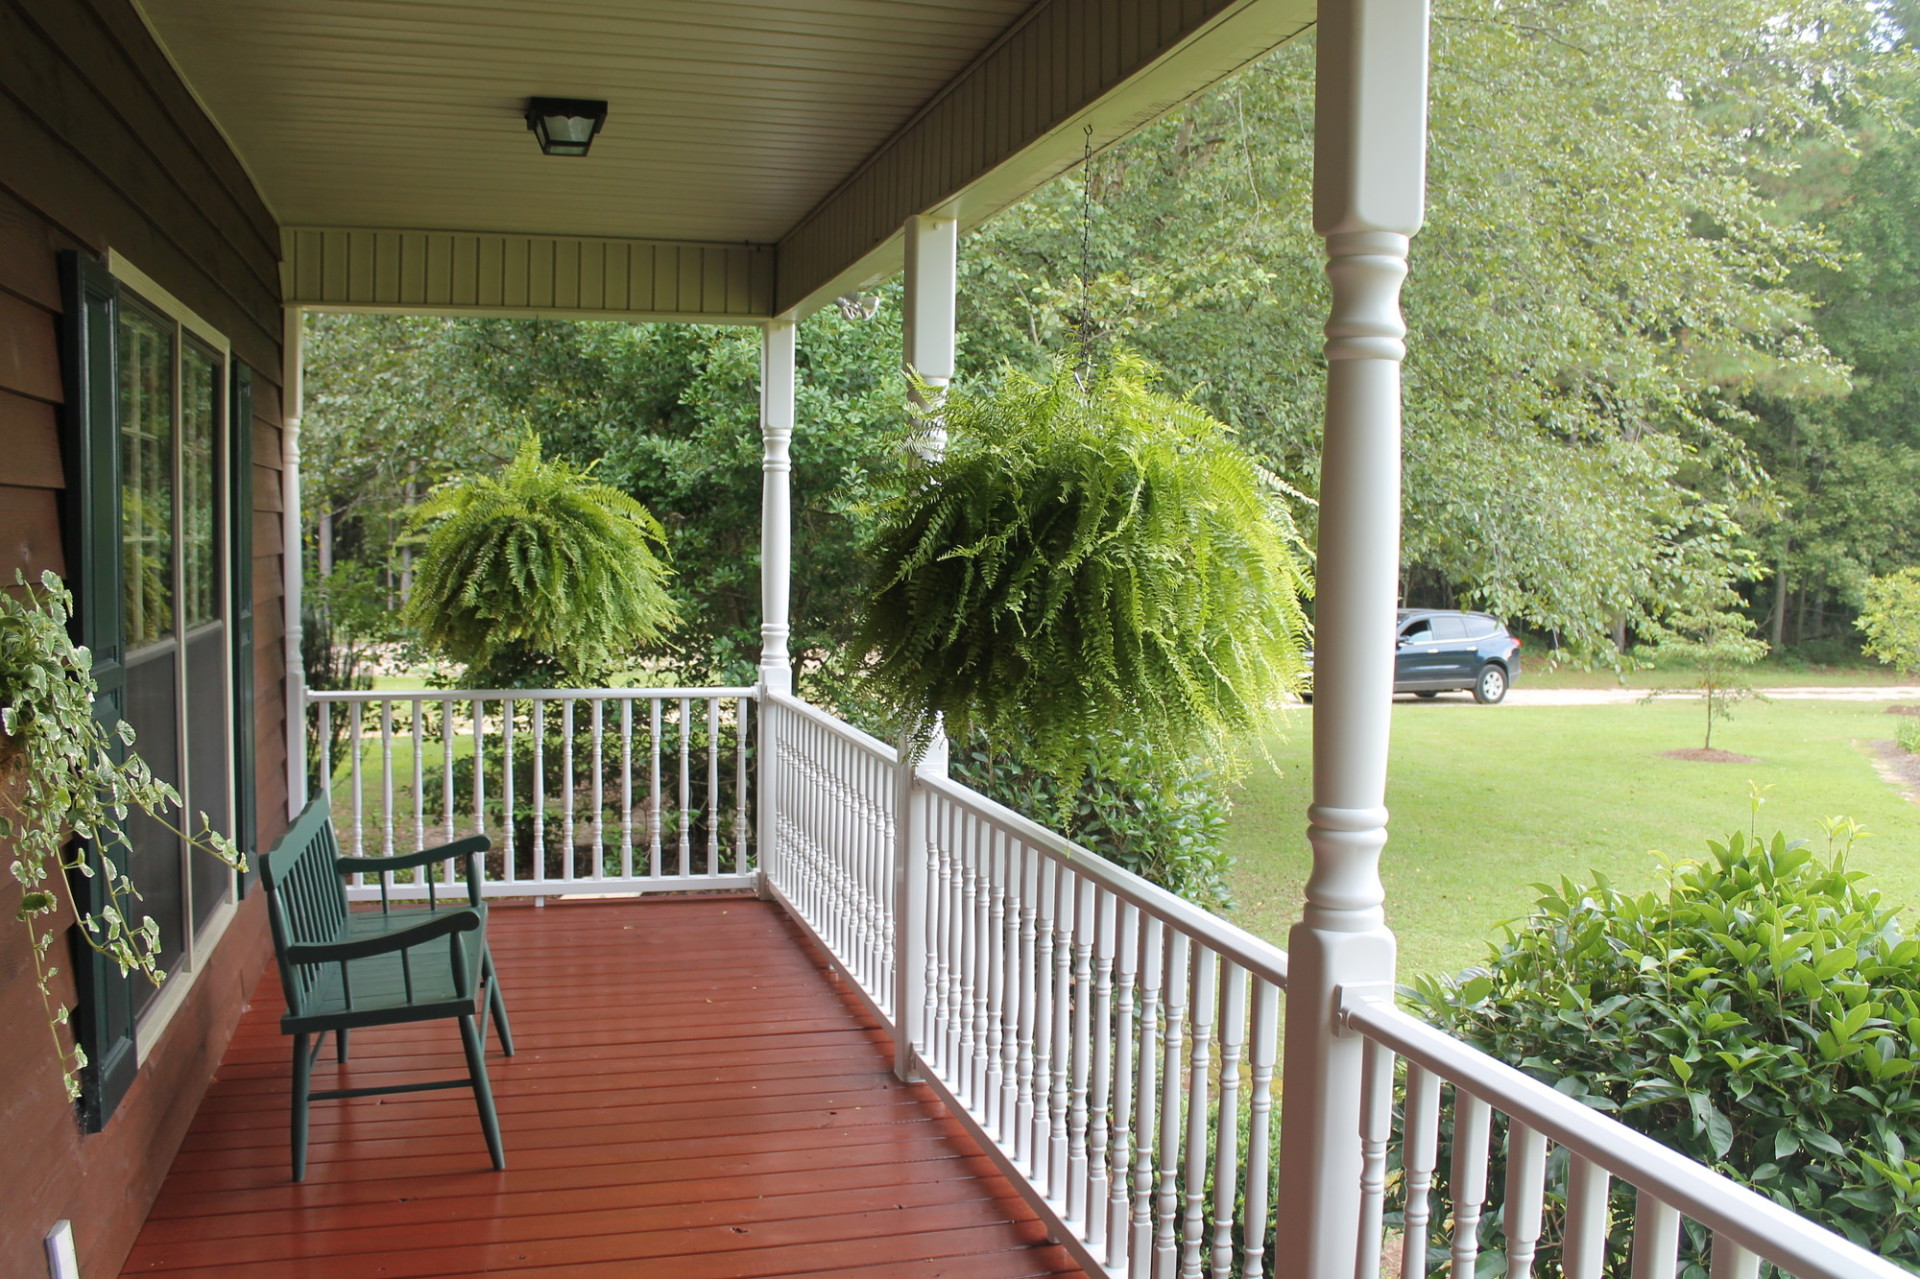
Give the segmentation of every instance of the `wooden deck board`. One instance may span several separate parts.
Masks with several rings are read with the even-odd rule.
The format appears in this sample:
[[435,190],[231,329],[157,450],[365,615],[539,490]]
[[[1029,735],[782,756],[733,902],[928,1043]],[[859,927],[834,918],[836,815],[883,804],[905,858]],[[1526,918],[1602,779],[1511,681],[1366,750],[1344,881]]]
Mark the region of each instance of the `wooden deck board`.
[[[737,1279],[828,1274],[859,1279],[1009,1279],[1082,1274],[927,1090],[893,1079],[890,1045],[776,908],[743,897],[497,908],[489,930],[520,1053],[508,1060],[490,1040],[489,1065],[506,1144],[508,1171],[491,1172],[470,1096],[462,1091],[314,1103],[308,1182],[288,1182],[288,1040],[278,1033],[280,994],[272,977],[258,990],[122,1273],[299,1279],[506,1276]],[[330,1043],[315,1071],[315,1087],[356,1087],[460,1075],[461,1049],[451,1023],[354,1031],[349,1063],[335,1065]]]

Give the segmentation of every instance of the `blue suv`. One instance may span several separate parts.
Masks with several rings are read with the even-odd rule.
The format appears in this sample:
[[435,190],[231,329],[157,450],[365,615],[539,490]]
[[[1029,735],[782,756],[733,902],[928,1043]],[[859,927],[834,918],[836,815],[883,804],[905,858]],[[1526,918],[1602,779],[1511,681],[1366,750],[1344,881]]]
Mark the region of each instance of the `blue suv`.
[[[1498,704],[1519,676],[1521,643],[1499,621],[1487,614],[1438,609],[1405,609],[1398,611],[1396,623],[1394,693],[1408,693],[1430,699],[1445,691],[1470,690],[1481,704]],[[1304,701],[1312,701],[1310,692],[1302,695]],[[1312,652],[1306,654],[1311,667]]]

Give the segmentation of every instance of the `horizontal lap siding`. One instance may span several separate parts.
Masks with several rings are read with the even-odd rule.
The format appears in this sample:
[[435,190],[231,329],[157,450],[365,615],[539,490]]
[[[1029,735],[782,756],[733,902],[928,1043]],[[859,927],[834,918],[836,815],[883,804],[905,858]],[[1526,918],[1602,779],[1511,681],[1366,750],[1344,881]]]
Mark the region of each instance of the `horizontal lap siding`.
[[[271,526],[271,537],[256,537],[251,573],[261,634],[256,641],[259,808],[263,842],[279,832],[285,815],[282,607],[279,232],[238,163],[180,83],[128,0],[0,0],[0,579],[10,583],[15,571],[63,570],[60,329],[59,251],[117,252],[230,338],[235,354],[255,372],[255,419],[249,423],[256,465],[247,518]],[[0,933],[0,1024],[23,1029],[0,1044],[0,1118],[16,1147],[36,1155],[0,1161],[0,1259],[30,1268],[53,1221],[73,1220],[83,1274],[116,1274],[267,957],[261,894],[248,899],[171,1024],[150,1048],[137,1080],[104,1133],[83,1138],[64,1098],[49,1036],[31,1031],[44,1020],[19,927]]]

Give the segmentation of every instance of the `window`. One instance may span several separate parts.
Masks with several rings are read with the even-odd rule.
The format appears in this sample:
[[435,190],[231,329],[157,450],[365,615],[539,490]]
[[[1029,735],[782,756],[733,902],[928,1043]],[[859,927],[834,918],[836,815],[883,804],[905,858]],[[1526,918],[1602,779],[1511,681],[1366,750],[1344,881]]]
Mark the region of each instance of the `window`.
[[1467,638],[1467,628],[1462,618],[1451,616],[1437,616],[1432,619],[1432,638],[1441,641],[1461,640]]
[[[252,757],[249,714],[234,705],[250,700],[250,584],[231,567],[250,563],[245,524],[231,515],[250,506],[249,432],[233,427],[250,419],[250,376],[235,366],[223,336],[125,261],[63,254],[66,412],[68,575],[75,594],[78,637],[93,650],[99,715],[131,724],[139,753],[184,799],[173,825],[198,830],[202,813],[216,829],[250,843]],[[84,1120],[93,1131],[103,1127],[233,916],[238,886],[232,870],[155,819],[130,820],[128,870],[142,894],[140,909],[159,923],[163,987],[128,979],[81,948],[76,1025],[91,1063],[82,1078]]]

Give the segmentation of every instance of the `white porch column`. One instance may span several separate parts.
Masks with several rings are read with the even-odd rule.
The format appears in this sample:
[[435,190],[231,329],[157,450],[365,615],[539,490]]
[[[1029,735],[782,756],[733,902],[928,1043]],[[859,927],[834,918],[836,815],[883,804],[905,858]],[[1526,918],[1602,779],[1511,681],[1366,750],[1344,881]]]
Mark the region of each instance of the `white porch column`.
[[903,319],[903,368],[931,387],[933,397],[912,394],[911,405],[922,454],[933,459],[945,451],[946,431],[938,415],[938,394],[949,385],[954,375],[957,277],[957,219],[916,214],[904,225],[905,247]]
[[[932,744],[917,761],[910,757],[910,743],[902,734],[896,792],[894,879],[894,940],[895,1074],[903,1080],[918,1079],[917,1055],[925,1046],[924,1019],[926,994],[929,808],[926,794],[914,785],[915,774],[945,776],[948,768],[947,743],[937,729]],[[917,214],[904,224],[903,368],[927,386],[909,393],[916,450],[928,461],[944,454],[947,438],[939,407],[954,374],[957,276],[957,220]]]
[[789,317],[769,322],[763,336],[761,391],[761,427],[763,446],[763,476],[761,548],[762,651],[758,669],[763,687],[784,693],[792,692],[789,604],[791,565],[791,444],[795,421],[796,323]]
[[1386,837],[1386,786],[1400,523],[1400,369],[1405,331],[1398,303],[1411,237],[1422,224],[1428,12],[1426,0],[1320,0],[1318,20],[1314,213],[1316,230],[1326,239],[1332,304],[1325,347],[1328,365],[1318,544],[1313,796],[1308,831],[1314,858],[1302,920],[1290,931],[1276,1273],[1283,1279],[1355,1279],[1361,1168],[1359,1129],[1362,1041],[1337,1024],[1342,989],[1388,991],[1394,975],[1394,938],[1385,925],[1378,862]]
[[303,412],[303,360],[304,312],[296,306],[284,310],[282,395],[283,401],[283,580],[286,728],[286,783],[289,820],[298,814],[308,799],[305,725],[307,709],[301,646],[304,575],[299,437]]

